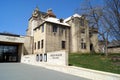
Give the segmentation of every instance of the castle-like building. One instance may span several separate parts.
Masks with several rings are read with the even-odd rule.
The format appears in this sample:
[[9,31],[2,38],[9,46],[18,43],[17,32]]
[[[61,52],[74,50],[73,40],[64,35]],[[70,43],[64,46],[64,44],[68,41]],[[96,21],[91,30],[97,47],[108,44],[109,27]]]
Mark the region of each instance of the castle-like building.
[[[25,57],[26,60],[27,58],[27,61],[32,61],[33,59],[33,57],[31,60],[30,56],[33,55],[34,58],[34,60],[40,58],[38,59],[42,62],[44,58],[45,62],[48,58],[48,62],[53,63],[53,62],[58,63],[58,59],[59,60],[59,64],[66,64],[64,62],[68,62],[64,60],[68,60],[67,57],[67,53],[73,53],[78,52],[85,53],[94,52],[98,52],[98,31],[96,28],[92,28],[88,26],[88,21],[85,17],[78,14],[75,14],[65,19],[58,19],[51,9],[50,9],[46,12],[41,12],[37,7],[33,12],[31,18],[30,16],[28,27],[26,31],[26,36],[22,36],[14,34],[6,33],[0,33],[0,62],[20,62],[21,60],[25,61],[22,59],[21,59],[23,56],[29,54],[29,57]],[[63,62],[61,62],[62,60]],[[36,55],[36,58],[35,57]]]
[[65,50],[71,53],[77,52],[86,53],[93,52],[98,52],[98,30],[96,28],[92,28],[88,26],[88,21],[85,17],[78,14],[75,14],[65,19],[58,19],[54,13],[53,13],[51,9],[50,9],[46,12],[41,12],[37,7],[33,12],[31,18],[30,16],[27,32],[26,30],[27,35],[25,43],[26,53],[27,54],[33,53],[36,54],[45,53],[53,51],[56,51]]

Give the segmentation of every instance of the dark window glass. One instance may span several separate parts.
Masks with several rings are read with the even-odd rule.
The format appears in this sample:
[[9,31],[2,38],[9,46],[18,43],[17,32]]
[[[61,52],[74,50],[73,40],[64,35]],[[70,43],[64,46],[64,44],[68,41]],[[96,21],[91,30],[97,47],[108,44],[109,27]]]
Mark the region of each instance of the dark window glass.
[[40,49],[40,41],[38,41],[38,49]]
[[62,49],[65,49],[65,41],[62,41]]
[[53,25],[53,32],[57,32],[57,25]]
[[81,22],[81,26],[84,26],[84,20],[82,18],[80,24]]
[[44,25],[42,25],[42,32],[44,32]]
[[36,60],[38,63],[39,59],[39,54],[37,54],[36,56]]
[[36,51],[36,41],[34,44],[34,48]]
[[86,43],[81,43],[81,49],[86,49]]
[[41,40],[41,48],[43,48],[44,42],[44,40]]
[[41,62],[43,58],[42,54],[40,54],[40,62]]
[[82,28],[81,33],[85,33],[85,29],[83,29]]
[[44,62],[47,62],[47,54],[45,52],[44,57]]

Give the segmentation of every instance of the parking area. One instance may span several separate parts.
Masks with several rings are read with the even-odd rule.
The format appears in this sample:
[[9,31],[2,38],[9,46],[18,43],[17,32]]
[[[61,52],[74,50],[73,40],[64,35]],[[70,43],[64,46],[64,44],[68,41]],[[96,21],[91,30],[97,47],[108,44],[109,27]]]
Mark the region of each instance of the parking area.
[[41,67],[29,65],[20,63],[0,63],[0,80],[89,80],[84,78],[83,78],[67,74],[66,74],[59,72],[51,70]]

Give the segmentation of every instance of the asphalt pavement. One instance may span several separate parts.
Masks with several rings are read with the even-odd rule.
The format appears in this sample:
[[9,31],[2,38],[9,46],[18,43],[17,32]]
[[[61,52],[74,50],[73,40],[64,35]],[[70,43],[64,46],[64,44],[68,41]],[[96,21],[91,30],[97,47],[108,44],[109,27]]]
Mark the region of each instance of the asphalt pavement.
[[29,65],[20,63],[0,63],[0,80],[88,80],[90,79],[83,78],[76,76],[71,75],[59,72],[52,70],[47,69],[42,67]]

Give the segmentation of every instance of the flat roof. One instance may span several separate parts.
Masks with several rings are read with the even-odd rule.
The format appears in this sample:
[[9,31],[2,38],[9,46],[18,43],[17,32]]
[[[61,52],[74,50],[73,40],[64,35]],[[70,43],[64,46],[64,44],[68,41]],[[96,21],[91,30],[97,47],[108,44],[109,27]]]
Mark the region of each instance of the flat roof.
[[19,37],[20,37],[20,35],[9,33],[1,33],[0,31],[0,35],[10,36]]

